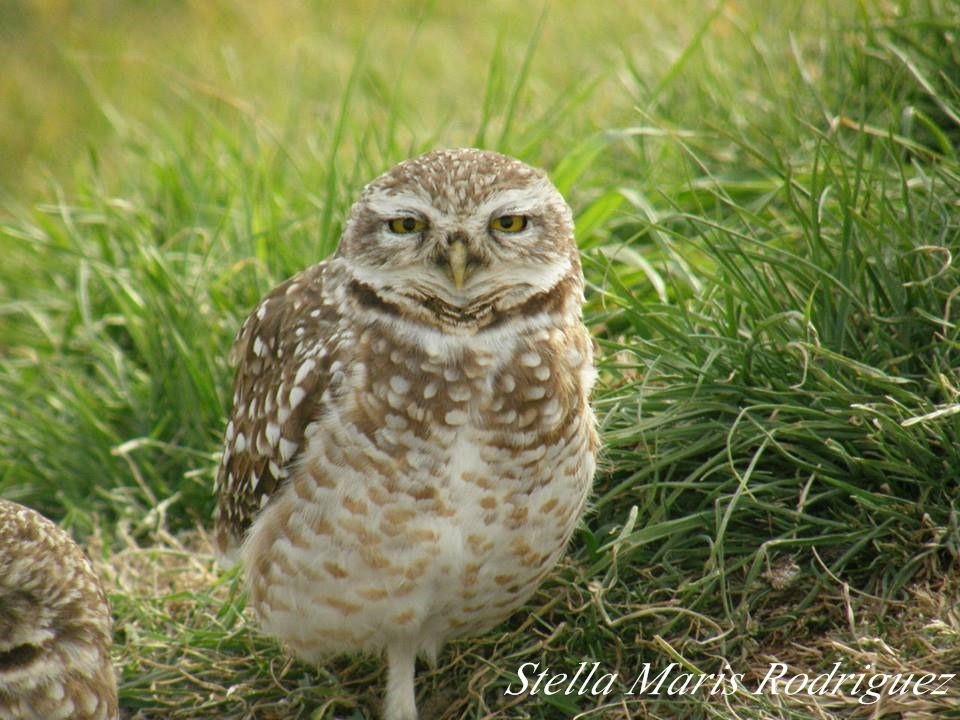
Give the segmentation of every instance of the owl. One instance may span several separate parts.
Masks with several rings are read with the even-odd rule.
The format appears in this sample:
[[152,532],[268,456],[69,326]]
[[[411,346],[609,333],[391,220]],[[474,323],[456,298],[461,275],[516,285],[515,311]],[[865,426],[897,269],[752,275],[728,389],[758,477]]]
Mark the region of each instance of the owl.
[[543,172],[501,154],[471,149],[439,150],[405,161],[366,186],[351,210],[336,252],[270,291],[241,326],[232,354],[238,369],[217,479],[216,542],[221,552],[243,563],[250,603],[263,629],[311,663],[342,652],[385,653],[387,670],[384,720],[416,720],[415,665],[418,655],[432,662],[446,640],[489,630],[523,605],[562,555],[580,517],[592,485],[598,442],[589,396],[595,380],[592,341],[582,320],[583,281],[570,208]]
[[112,620],[107,598],[89,560],[65,532],[30,508],[0,499],[0,717],[4,720],[112,720],[118,717],[117,686],[111,663]]

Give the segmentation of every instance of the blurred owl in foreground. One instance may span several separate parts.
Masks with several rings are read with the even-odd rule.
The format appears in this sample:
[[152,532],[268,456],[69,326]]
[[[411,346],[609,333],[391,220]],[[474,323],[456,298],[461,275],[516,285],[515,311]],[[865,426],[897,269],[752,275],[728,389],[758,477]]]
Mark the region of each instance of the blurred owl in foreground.
[[279,285],[260,302],[241,328],[233,350],[238,370],[218,478],[217,541],[220,550],[243,561],[251,604],[264,630],[285,642],[298,656],[315,663],[332,654],[360,651],[385,652],[388,665],[384,719],[417,719],[414,684],[416,655],[432,660],[446,640],[490,629],[524,604],[564,552],[590,493],[598,443],[589,397],[595,378],[591,340],[582,321],[583,281],[569,206],[542,172],[498,153],[463,149],[436,151],[401,163],[366,187],[351,211],[336,254]]
[[118,716],[116,678],[111,664],[112,620],[108,601],[87,557],[64,531],[31,509],[0,498],[0,717],[4,720],[112,720]]

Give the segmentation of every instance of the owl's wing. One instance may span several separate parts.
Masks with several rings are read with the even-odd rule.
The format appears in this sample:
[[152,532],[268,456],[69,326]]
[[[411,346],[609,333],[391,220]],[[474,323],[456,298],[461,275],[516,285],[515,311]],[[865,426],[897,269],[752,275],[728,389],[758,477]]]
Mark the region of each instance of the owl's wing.
[[323,281],[326,262],[307,269],[276,287],[257,306],[241,327],[231,352],[231,361],[237,365],[232,409],[225,435],[224,449],[217,473],[215,488],[218,498],[215,520],[217,547],[229,560],[256,515],[289,476],[290,466],[301,450],[306,426],[319,411],[320,399],[329,380],[328,343],[337,325],[338,309],[324,300]]

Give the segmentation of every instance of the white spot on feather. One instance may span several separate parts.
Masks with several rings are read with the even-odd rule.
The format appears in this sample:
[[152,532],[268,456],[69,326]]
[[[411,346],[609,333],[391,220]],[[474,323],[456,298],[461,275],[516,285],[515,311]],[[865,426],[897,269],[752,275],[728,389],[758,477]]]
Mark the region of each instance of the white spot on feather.
[[396,393],[403,395],[409,391],[411,384],[407,379],[399,375],[393,375],[389,381],[390,388]]
[[285,438],[281,438],[279,444],[279,450],[282,462],[286,462],[289,461],[297,450],[298,444],[290,441]]
[[472,395],[471,389],[467,386],[463,385],[452,385],[447,387],[447,393],[450,399],[456,402],[461,402],[469,400]]
[[539,353],[533,351],[522,353],[518,358],[521,365],[527,367],[536,367],[540,365],[542,360]]
[[535,385],[525,389],[523,394],[526,399],[534,400],[542,399],[546,394],[546,389],[540,385]]
[[300,385],[310,373],[314,370],[316,363],[313,359],[308,359],[302,363],[299,368],[294,379],[294,385]]
[[275,423],[271,422],[266,425],[265,434],[268,441],[271,446],[275,448],[278,444],[280,439],[280,427]]
[[444,419],[446,424],[454,426],[464,425],[468,419],[467,413],[461,410],[450,410],[445,414]]
[[297,407],[305,397],[306,393],[302,387],[296,386],[290,390],[289,397],[289,406],[291,410]]

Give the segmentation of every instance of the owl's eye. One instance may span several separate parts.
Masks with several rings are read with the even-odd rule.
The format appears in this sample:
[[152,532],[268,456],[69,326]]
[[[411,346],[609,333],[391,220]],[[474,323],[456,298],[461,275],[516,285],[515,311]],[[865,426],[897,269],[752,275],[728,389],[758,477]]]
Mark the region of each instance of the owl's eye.
[[490,228],[496,231],[507,233],[518,233],[524,230],[528,225],[528,217],[521,215],[511,215],[507,214],[493,218],[490,222]]
[[387,225],[390,231],[396,234],[410,234],[420,232],[426,228],[426,223],[419,219],[409,216],[399,217],[388,220]]

